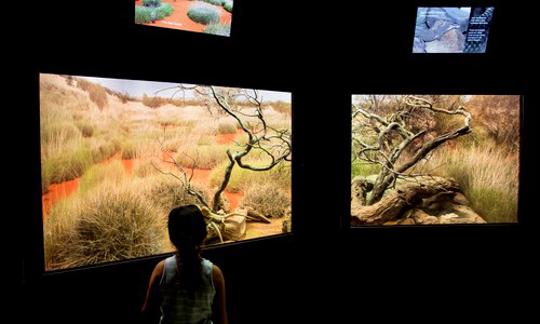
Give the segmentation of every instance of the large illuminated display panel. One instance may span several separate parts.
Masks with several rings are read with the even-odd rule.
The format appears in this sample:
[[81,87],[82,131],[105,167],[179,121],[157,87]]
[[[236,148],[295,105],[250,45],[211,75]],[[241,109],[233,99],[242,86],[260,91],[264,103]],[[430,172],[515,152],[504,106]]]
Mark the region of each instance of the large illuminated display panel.
[[415,32],[413,47],[413,53],[485,53],[487,47],[490,25],[493,17],[494,7],[419,7],[417,13]]
[[93,265],[141,257],[173,251],[166,230],[166,217],[173,207],[189,204],[197,204],[207,216],[209,234],[205,244],[217,244],[271,236],[291,231],[291,93],[198,85],[40,74],[40,104],[42,203],[45,261],[46,271]]
[[456,224],[516,223],[518,219],[518,209],[520,130],[520,96],[510,95],[356,95],[352,97],[351,212],[351,226],[371,226]]
[[187,31],[211,34],[222,36],[230,36],[233,7],[233,0],[137,0],[135,3],[135,23],[150,26],[182,30]]

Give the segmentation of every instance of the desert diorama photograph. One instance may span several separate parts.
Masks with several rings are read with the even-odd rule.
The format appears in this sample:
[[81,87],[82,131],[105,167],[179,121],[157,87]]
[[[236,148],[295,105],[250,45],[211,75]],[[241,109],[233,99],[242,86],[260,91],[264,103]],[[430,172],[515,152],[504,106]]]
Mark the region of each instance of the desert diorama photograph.
[[520,96],[506,95],[355,95],[352,99],[351,212],[351,226],[393,225],[458,224],[513,223],[518,222],[518,209],[520,130]]
[[208,231],[205,245],[220,244],[281,234],[291,231],[291,93],[199,85],[40,74],[40,132],[42,203],[46,271],[98,264],[170,252],[175,250],[169,241],[166,224],[169,211],[174,207],[192,204],[197,205],[205,215]]
[[135,0],[135,23],[151,26],[175,29],[224,36],[230,36],[233,7],[233,0]]

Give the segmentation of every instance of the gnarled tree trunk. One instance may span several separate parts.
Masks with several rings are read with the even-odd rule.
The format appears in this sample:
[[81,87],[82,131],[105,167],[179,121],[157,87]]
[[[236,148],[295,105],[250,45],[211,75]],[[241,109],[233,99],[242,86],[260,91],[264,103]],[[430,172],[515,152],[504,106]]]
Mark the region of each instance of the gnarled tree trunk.
[[376,203],[372,205],[365,205],[365,192],[363,191],[362,182],[358,181],[353,182],[352,186],[351,221],[351,225],[374,224],[382,224],[389,221],[399,219],[408,210],[421,205],[423,199],[442,193],[454,195],[460,192],[459,186],[454,179],[432,176],[420,176],[407,179],[405,183],[398,185],[396,189],[388,192]]

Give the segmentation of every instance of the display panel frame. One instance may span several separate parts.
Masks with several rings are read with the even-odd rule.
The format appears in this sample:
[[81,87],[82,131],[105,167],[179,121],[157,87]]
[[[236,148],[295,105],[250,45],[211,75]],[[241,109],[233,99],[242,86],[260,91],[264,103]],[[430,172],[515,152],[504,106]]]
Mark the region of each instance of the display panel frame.
[[[42,276],[46,277],[70,273],[100,271],[118,266],[129,266],[135,264],[149,262],[162,259],[173,254],[175,252],[167,252],[121,260],[73,267],[69,268],[46,270],[45,259],[44,224],[42,216],[43,208],[41,194],[38,203],[36,194],[35,215],[40,217],[32,217],[28,224],[35,234],[26,247],[24,270],[26,280],[32,281]],[[297,229],[296,218],[298,206],[294,203],[295,187],[293,179],[297,173],[294,168],[298,168],[298,164],[293,158],[290,162],[290,191],[291,195],[290,202],[291,214],[289,232],[283,232],[261,237],[256,237],[229,242],[208,244],[202,246],[202,253],[219,254],[222,249],[242,249],[267,244],[266,241],[283,242],[289,242],[294,238],[294,233]],[[292,92],[279,89],[261,90],[262,91],[289,93],[290,97],[290,116],[291,148],[295,146],[293,133],[295,128],[294,107],[294,96]],[[37,107],[36,121],[40,126],[40,112],[39,85],[40,75],[45,74],[80,77],[94,77],[80,74],[76,75],[70,74],[59,74],[47,71],[37,73],[36,92]],[[37,138],[37,160],[40,166],[35,187],[37,193],[41,193],[41,143],[41,137],[38,131]],[[243,85],[224,85],[216,84],[212,86],[218,87],[244,89],[251,89]],[[111,79],[134,81],[162,82],[156,81],[111,77]],[[181,82],[171,82],[181,84],[187,84],[188,79]],[[101,76],[95,78],[110,78]],[[195,81],[188,84],[196,84]],[[207,84],[197,84],[203,86]]]
[[[348,198],[347,215],[341,218],[342,229],[348,232],[352,232],[366,230],[378,230],[383,229],[387,231],[408,231],[409,228],[411,232],[422,231],[454,230],[465,229],[472,229],[473,231],[484,228],[516,228],[522,226],[523,220],[522,212],[523,208],[522,192],[524,187],[523,157],[523,153],[525,121],[525,98],[524,94],[503,92],[495,93],[486,91],[482,92],[462,91],[468,95],[478,95],[495,96],[500,95],[519,96],[519,110],[518,114],[519,126],[519,142],[518,159],[519,163],[518,174],[517,202],[516,222],[483,223],[481,224],[467,223],[445,224],[412,224],[402,225],[398,224],[394,225],[373,224],[363,225],[352,225],[351,218],[351,183],[353,179],[352,174],[352,163],[348,162],[349,180],[349,184],[346,189],[346,193]],[[351,107],[349,102],[348,110],[349,112],[349,124],[351,136],[349,136],[349,162],[352,155],[352,121],[350,111]],[[382,95],[397,96],[406,94],[393,92],[392,93],[378,92],[377,95]],[[436,95],[464,95],[453,91],[443,91],[445,93]],[[427,92],[415,92],[416,95],[433,95],[436,91]],[[350,93],[350,99],[351,103],[354,96],[361,94],[355,93]],[[405,93],[409,94],[410,91]]]

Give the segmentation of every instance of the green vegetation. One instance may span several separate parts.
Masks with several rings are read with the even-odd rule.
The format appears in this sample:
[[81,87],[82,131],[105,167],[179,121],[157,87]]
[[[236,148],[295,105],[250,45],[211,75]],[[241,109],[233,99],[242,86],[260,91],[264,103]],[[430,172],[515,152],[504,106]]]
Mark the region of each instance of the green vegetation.
[[[283,164],[268,171],[253,171],[236,166],[232,171],[227,190],[233,192],[245,191],[254,184],[259,183],[270,183],[279,188],[290,188],[291,170],[290,164]],[[209,177],[209,182],[210,186],[217,186],[221,184],[225,170],[228,164],[228,161],[224,161],[212,170]],[[249,163],[256,166],[266,165],[263,162],[253,161]]]
[[207,25],[203,32],[209,34],[224,36],[229,36],[231,31],[231,25],[229,24],[214,23],[212,24]]
[[138,155],[137,145],[133,144],[135,143],[131,141],[126,141],[123,143],[122,150],[122,159],[127,160],[133,159],[139,156]]
[[235,123],[227,122],[220,122],[218,128],[218,132],[221,134],[232,134],[236,133],[237,128]]
[[[169,16],[173,13],[174,9],[169,3],[165,3],[155,6],[156,5],[146,6],[135,6],[135,23],[140,24],[148,23],[163,19],[168,16]],[[151,1],[156,1],[154,0],[148,0]]]
[[97,164],[92,166],[86,170],[83,176],[81,177],[79,185],[79,192],[82,194],[88,193],[92,189],[104,182],[107,182],[115,186],[121,184],[121,182],[126,180],[125,175],[124,168],[120,160],[116,160],[107,164],[101,165]]
[[222,5],[225,10],[231,13],[232,13],[233,9],[233,0],[223,0],[223,1]]
[[354,161],[351,165],[351,177],[353,178],[357,176],[367,177],[367,176],[375,174],[378,174],[380,170],[380,166],[363,162],[358,161]]
[[222,6],[222,5],[224,1],[225,0],[199,0],[216,6]]
[[97,188],[90,194],[84,196],[76,195],[53,207],[47,219],[45,238],[46,264],[48,269],[55,269],[87,265],[145,256],[162,252],[162,244],[164,240],[165,230],[164,217],[159,213],[159,209],[142,197],[137,188],[102,185]]
[[416,170],[436,175],[452,177],[459,183],[464,194],[468,198],[473,209],[488,222],[517,222],[518,169],[518,155],[514,153],[508,153],[499,148],[485,145],[453,149],[452,154],[437,152],[428,163],[421,166]]
[[[44,213],[44,227],[47,270],[52,270],[119,260],[169,251],[164,220],[172,207],[200,202],[187,192],[185,187],[179,179],[160,173],[158,169],[178,173],[171,164],[164,161],[168,152],[188,171],[195,159],[196,167],[210,171],[198,171],[191,186],[209,201],[215,189],[205,177],[212,173],[213,183],[220,183],[227,159],[226,150],[239,151],[239,147],[234,144],[218,144],[225,134],[235,134],[238,128],[233,120],[211,114],[206,108],[207,102],[200,99],[179,100],[164,98],[155,100],[148,97],[146,103],[155,107],[166,104],[162,109],[151,109],[142,105],[142,99],[133,100],[129,95],[115,92],[83,79],[44,74],[40,78],[40,105],[42,193],[51,190]],[[229,190],[243,191],[245,203],[251,205],[259,203],[268,205],[253,208],[273,217],[279,217],[286,213],[290,204],[290,163],[285,163],[269,171],[256,172],[235,168]],[[248,155],[252,164],[258,166],[268,162],[260,151],[255,150]],[[107,109],[100,109],[90,94],[103,92],[108,100]],[[259,182],[277,189],[277,197],[264,197],[265,189],[255,188]],[[283,124],[281,114],[271,113],[272,123]],[[242,133],[234,139],[245,143],[248,137]],[[174,103],[189,105],[180,109]],[[77,179],[64,186],[62,182]],[[268,191],[267,195],[274,195],[274,191]],[[52,188],[50,184],[62,184]],[[66,195],[58,191],[66,189]]]
[[168,103],[168,100],[165,98],[155,96],[151,97],[144,94],[142,99],[142,103],[146,106],[152,108],[157,108],[164,105]]
[[97,84],[87,81],[83,79],[79,78],[77,81],[78,87],[87,92],[91,101],[95,103],[100,111],[106,106],[108,102],[107,93],[103,87]]
[[[145,191],[146,199],[154,201],[156,205],[162,209],[166,215],[171,209],[182,205],[193,204],[201,204],[194,196],[187,193],[186,188],[180,180],[170,176],[160,174],[146,179],[145,182],[147,184],[149,189]],[[207,195],[203,189],[192,185],[193,189],[201,193],[207,200]]]
[[253,183],[246,191],[242,202],[242,206],[246,207],[248,206],[253,208],[258,212],[268,217],[281,217],[286,216],[290,207],[290,199],[286,193],[272,184],[264,183]]
[[218,164],[227,159],[227,145],[214,145],[210,146],[204,145],[202,146],[196,146],[182,151],[177,154],[175,158],[178,163],[182,166],[187,168],[191,168],[195,164],[196,168],[205,169],[211,169],[217,166]]
[[218,9],[214,6],[204,3],[195,3],[190,6],[187,14],[190,19],[198,23],[208,25],[213,23],[217,23],[220,21],[220,17]]

